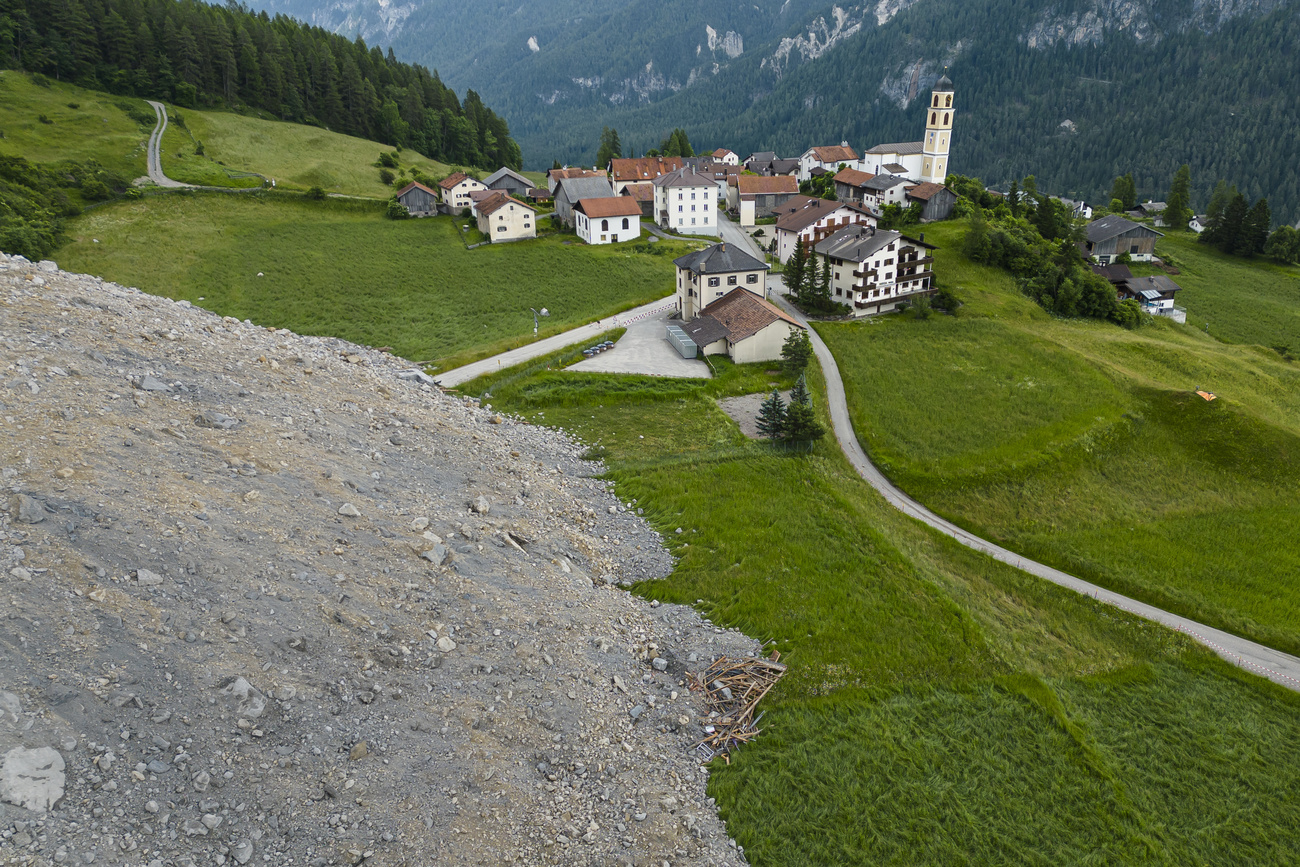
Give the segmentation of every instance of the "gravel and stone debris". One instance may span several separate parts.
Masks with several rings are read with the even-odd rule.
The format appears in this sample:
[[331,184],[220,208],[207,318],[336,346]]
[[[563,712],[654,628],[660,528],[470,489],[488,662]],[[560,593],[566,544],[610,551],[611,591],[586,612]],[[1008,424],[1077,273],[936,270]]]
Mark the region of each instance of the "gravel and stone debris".
[[739,865],[745,862],[706,795],[707,773],[695,754],[709,710],[685,679],[717,658],[754,655],[758,644],[679,605],[651,605],[620,586],[668,574],[673,564],[656,531],[618,501],[578,441],[438,389],[408,363],[379,350],[262,327],[18,257],[0,256],[0,742],[0,864],[202,867],[209,865]]

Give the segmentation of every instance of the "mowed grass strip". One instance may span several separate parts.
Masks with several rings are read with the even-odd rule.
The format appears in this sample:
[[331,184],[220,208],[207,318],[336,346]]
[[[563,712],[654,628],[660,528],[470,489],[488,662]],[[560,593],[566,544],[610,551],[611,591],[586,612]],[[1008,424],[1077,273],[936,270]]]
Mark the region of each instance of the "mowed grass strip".
[[[716,405],[717,397],[766,391],[790,380],[765,365],[734,366],[718,359],[716,379],[675,381],[566,372],[561,354],[466,385],[469,394],[490,393],[493,406],[577,433],[602,459],[621,499],[644,511],[680,560],[672,576],[636,588],[648,597],[697,604],[715,621],[773,641],[791,670],[765,702],[761,737],[712,769],[711,788],[729,828],[756,866],[997,863],[1037,864],[1286,864],[1300,831],[1279,808],[1296,784],[1297,697],[1229,669],[1184,637],[980,556],[898,514],[852,473],[832,442],[819,443],[810,455],[790,455],[745,438]],[[1235,835],[1209,840],[1194,821],[1202,807],[1225,836],[1230,816],[1244,819]],[[815,369],[808,376],[818,398],[821,380]],[[1222,725],[1216,714],[1229,714],[1241,724]]]
[[[1001,273],[966,261],[960,253],[961,228],[947,223],[926,230],[941,241],[936,267],[966,304],[957,315],[818,326],[843,371],[855,429],[864,446],[896,482],[941,514],[1016,550],[1106,586],[1293,653],[1300,652],[1300,514],[1293,497],[1300,475],[1300,368],[1268,349],[1222,343],[1202,331],[1163,322],[1131,332],[1103,323],[1058,320],[1041,314]],[[1215,391],[1220,398],[1209,404],[1192,394],[1198,388]],[[1219,291],[1230,295],[1235,284],[1227,280]]]
[[[63,160],[93,160],[131,180],[146,173],[145,146],[152,121],[145,127],[128,116],[118,103],[135,104],[142,112],[153,113],[143,101],[89,90],[54,81],[45,87],[34,84],[28,75],[14,70],[0,71],[0,155],[19,156],[36,163],[54,163]],[[41,115],[51,122],[41,122]]]
[[156,294],[190,301],[218,313],[307,334],[335,336],[366,345],[391,347],[396,354],[415,361],[435,361],[444,369],[533,340],[531,307],[548,309],[541,337],[668,295],[672,290],[671,244],[664,244],[666,255],[637,254],[630,245],[596,247],[550,238],[466,250],[449,218],[389,221],[379,204],[343,200],[309,201],[293,195],[253,193],[155,196],[100,208],[70,222],[71,241],[56,254],[63,269],[97,275]]

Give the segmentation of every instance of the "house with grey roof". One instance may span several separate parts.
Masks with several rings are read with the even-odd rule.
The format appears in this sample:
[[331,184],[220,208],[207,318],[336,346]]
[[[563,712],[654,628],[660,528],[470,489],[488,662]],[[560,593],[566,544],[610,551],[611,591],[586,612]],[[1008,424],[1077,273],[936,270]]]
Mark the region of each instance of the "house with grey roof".
[[483,182],[488,189],[505,192],[507,195],[519,197],[526,196],[528,192],[534,185],[532,181],[507,167],[503,167],[487,177]]
[[615,195],[613,187],[607,177],[563,178],[559,179],[555,191],[555,209],[553,219],[569,226],[574,226],[573,209],[577,202],[586,199],[611,197]]
[[876,145],[865,152],[856,167],[862,171],[877,175],[884,174],[894,174],[906,176],[914,180],[920,180],[922,175],[924,142],[889,143]]
[[840,230],[814,245],[814,255],[818,268],[826,261],[830,262],[832,276],[831,300],[851,306],[855,317],[895,311],[920,295],[933,294],[933,245],[905,236],[898,232],[865,225],[854,225]]
[[892,204],[905,205],[906,191],[908,187],[915,185],[914,181],[900,175],[878,174],[865,181],[861,185],[863,204],[878,215],[885,206]]
[[1110,264],[1123,254],[1128,254],[1132,261],[1151,261],[1154,257],[1154,246],[1157,239],[1163,237],[1162,233],[1117,214],[1112,214],[1088,224],[1085,231],[1085,239],[1082,245],[1084,256],[1100,264]]
[[677,307],[681,319],[688,322],[695,318],[701,309],[736,288],[742,288],[760,297],[766,297],[766,275],[770,266],[733,245],[723,242],[675,259]]
[[653,179],[655,220],[662,228],[676,231],[682,234],[718,236],[719,232],[717,208],[717,185],[711,176],[700,174],[687,165]]
[[1139,303],[1143,311],[1151,315],[1171,318],[1180,323],[1186,323],[1186,309],[1175,306],[1175,293],[1181,290],[1180,286],[1166,275],[1134,276],[1116,284],[1119,300],[1134,299]]

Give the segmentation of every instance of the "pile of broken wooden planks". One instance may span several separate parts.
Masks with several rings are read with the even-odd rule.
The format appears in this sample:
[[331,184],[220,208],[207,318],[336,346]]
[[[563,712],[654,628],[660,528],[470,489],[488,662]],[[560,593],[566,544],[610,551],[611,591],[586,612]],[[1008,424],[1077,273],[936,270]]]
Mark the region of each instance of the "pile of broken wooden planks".
[[761,731],[757,725],[761,718],[753,716],[757,705],[786,672],[787,667],[779,662],[779,653],[774,650],[769,658],[752,658],[734,659],[720,656],[700,677],[690,676],[692,691],[702,691],[713,714],[705,723],[705,737],[697,746],[697,751],[706,761],[718,755],[727,756],[732,749],[753,739]]

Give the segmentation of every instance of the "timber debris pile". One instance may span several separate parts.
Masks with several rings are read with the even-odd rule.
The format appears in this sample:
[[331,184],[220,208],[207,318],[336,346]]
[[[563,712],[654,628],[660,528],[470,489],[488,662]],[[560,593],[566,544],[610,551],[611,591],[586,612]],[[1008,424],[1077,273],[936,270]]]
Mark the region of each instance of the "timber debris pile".
[[701,756],[706,759],[719,755],[727,756],[734,748],[755,738],[761,730],[758,726],[762,716],[754,717],[758,703],[786,673],[787,667],[779,662],[779,653],[774,650],[769,658],[754,657],[740,658],[719,657],[699,678],[692,676],[692,690],[702,692],[711,710],[709,723],[704,726],[706,735],[697,748]]

